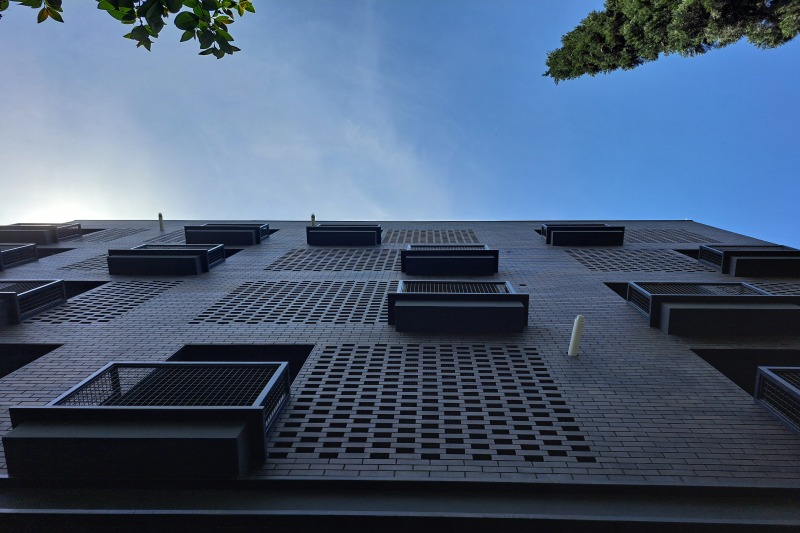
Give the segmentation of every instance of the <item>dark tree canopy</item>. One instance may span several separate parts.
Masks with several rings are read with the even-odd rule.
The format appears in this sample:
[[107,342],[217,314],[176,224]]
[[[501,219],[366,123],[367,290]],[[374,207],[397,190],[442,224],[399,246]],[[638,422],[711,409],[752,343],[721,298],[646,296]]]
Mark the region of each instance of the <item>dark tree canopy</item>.
[[606,73],[619,69],[632,69],[646,62],[655,60],[662,54],[677,53],[684,56],[693,56],[734,43],[745,37],[758,48],[773,48],[791,41],[800,31],[800,0],[606,0],[604,11],[593,11],[573,30],[562,37],[562,48],[549,52],[546,63],[549,70],[543,75],[552,77],[556,82],[576,78],[586,74]]
[[[234,22],[234,12],[241,16],[248,12],[254,13],[255,9],[251,0],[96,0],[98,9],[105,11],[112,17],[122,23],[134,26],[124,37],[135,41],[137,46],[150,50],[153,41],[165,26],[167,20],[171,14],[175,15],[174,23],[177,28],[183,31],[181,42],[196,39],[199,43],[201,51],[199,55],[212,55],[219,59],[228,54],[232,54],[240,49],[230,43],[234,40],[228,31],[228,26]],[[62,23],[62,0],[12,0],[16,4],[29,7],[37,10],[37,19],[39,23],[49,19]],[[9,7],[10,0],[0,0],[0,13]]]

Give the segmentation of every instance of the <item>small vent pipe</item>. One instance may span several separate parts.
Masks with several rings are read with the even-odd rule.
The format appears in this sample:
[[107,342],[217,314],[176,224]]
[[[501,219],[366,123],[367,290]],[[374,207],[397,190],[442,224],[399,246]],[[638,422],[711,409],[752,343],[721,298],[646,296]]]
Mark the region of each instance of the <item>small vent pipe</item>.
[[158,216],[159,223],[159,227],[161,232],[164,232],[164,222],[162,213],[159,213]]
[[312,213],[311,216],[311,226],[313,227],[317,226],[316,218],[314,213]]
[[568,351],[568,356],[577,356],[579,351],[580,343],[585,325],[585,317],[578,314],[574,322],[571,338]]

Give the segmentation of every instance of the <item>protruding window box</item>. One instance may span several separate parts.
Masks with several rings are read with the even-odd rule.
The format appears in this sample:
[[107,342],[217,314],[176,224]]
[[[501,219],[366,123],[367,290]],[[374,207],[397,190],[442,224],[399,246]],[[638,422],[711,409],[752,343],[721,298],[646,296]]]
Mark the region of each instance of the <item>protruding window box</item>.
[[225,260],[225,249],[223,244],[201,245],[171,245],[149,244],[129,249],[109,249],[107,259],[109,274],[116,275],[196,275],[207,271]]
[[70,239],[79,237],[82,235],[80,223],[58,224],[33,224],[21,223],[12,225],[0,226],[0,241],[12,243],[22,243],[51,244]]
[[627,300],[638,309],[648,316],[651,327],[658,327],[668,334],[695,336],[784,335],[800,334],[800,296],[776,296],[746,283],[669,283],[639,282],[628,284]]
[[45,407],[10,407],[12,430],[3,437],[9,475],[13,477],[44,478],[178,478],[233,478],[246,474],[251,467],[265,463],[267,454],[266,435],[290,395],[286,363],[153,363],[111,362]]
[[401,270],[410,275],[424,275],[431,276],[444,275],[489,276],[498,272],[499,258],[499,251],[482,244],[460,244],[456,245],[436,244],[410,244],[406,250],[401,250]]
[[755,400],[788,426],[796,432],[800,433],[800,367],[758,367],[754,395]]
[[67,300],[65,285],[62,280],[0,280],[0,325],[7,324],[18,324],[22,321],[40,312],[63,303]]
[[322,224],[315,226],[306,226],[307,245],[328,246],[375,246],[381,244],[382,229],[380,225],[368,224]]
[[449,332],[512,333],[521,332],[527,324],[528,316],[529,295],[516,293],[509,282],[438,281],[401,281],[397,291],[388,293],[388,322],[396,327],[397,331],[422,332]]
[[269,224],[255,223],[211,223],[195,226],[185,226],[185,240],[187,244],[223,244],[231,246],[261,244],[263,240],[269,237],[270,233]]
[[38,260],[36,245],[31,243],[26,244],[0,244],[0,271],[14,266]]
[[541,231],[546,240],[546,244],[550,244],[554,246],[623,246],[625,226],[612,226],[605,224],[571,224],[549,223],[542,224]]
[[724,273],[736,276],[763,277],[800,277],[800,250],[784,246],[700,245],[698,255],[699,261]]

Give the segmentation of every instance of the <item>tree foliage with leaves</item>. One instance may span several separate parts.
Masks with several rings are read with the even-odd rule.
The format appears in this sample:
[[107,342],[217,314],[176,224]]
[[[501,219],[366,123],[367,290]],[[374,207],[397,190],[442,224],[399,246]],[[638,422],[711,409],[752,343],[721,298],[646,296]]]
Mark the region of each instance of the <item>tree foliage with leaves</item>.
[[573,30],[562,37],[562,47],[549,53],[546,62],[548,69],[544,75],[552,77],[556,82],[576,78],[585,74],[594,75],[621,69],[632,69],[646,62],[655,60],[662,54],[678,53],[683,56],[695,56],[736,42],[743,38],[760,48],[774,48],[789,42],[800,32],[800,0],[605,0],[605,11],[593,11]]
[[[134,27],[124,37],[133,40],[137,46],[150,50],[154,39],[158,37],[170,15],[174,15],[174,25],[183,32],[181,42],[193,39],[198,40],[201,51],[199,55],[212,55],[219,59],[240,49],[230,43],[234,40],[228,30],[228,26],[233,23],[235,14],[242,16],[247,12],[254,13],[255,9],[251,0],[96,0],[98,9],[105,11],[116,20]],[[62,0],[12,0],[17,4],[38,10],[37,19],[39,23],[49,19],[59,22],[64,22],[62,15]],[[0,13],[10,6],[10,0],[0,0]]]

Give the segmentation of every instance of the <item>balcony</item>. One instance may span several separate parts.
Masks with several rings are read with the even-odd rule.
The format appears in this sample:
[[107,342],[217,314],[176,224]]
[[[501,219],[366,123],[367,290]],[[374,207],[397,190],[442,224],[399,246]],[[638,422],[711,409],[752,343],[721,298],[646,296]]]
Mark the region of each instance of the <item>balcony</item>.
[[658,327],[668,334],[695,336],[789,335],[800,333],[800,296],[777,296],[745,283],[672,283],[638,282],[627,284],[627,301],[647,316],[651,327]]
[[754,397],[756,401],[782,421],[795,432],[800,432],[800,367],[758,367]]
[[31,243],[26,244],[0,244],[0,271],[15,266],[38,260],[36,245]]
[[307,245],[319,246],[375,246],[381,244],[382,229],[380,225],[374,224],[322,224],[315,226],[306,226]]
[[242,245],[252,245],[261,244],[263,240],[269,237],[270,233],[269,224],[259,223],[211,223],[207,224],[184,227],[185,240],[186,244],[222,244],[231,246]]
[[419,332],[496,333],[520,333],[528,323],[529,294],[517,294],[509,282],[454,282],[437,280],[433,281],[401,281],[396,292],[388,292],[388,322],[396,327],[397,331]]
[[23,223],[18,224],[0,226],[0,241],[10,243],[18,243],[51,244],[66,240],[80,237],[82,235],[80,223],[51,224]]
[[575,224],[547,223],[542,225],[541,233],[546,239],[545,243],[555,246],[622,246],[624,242],[625,226],[612,226],[605,224]]
[[482,276],[490,276],[498,272],[499,260],[499,251],[482,244],[461,244],[457,245],[435,244],[410,244],[406,250],[401,250],[401,269],[405,274],[430,276],[447,275]]
[[67,298],[64,282],[60,280],[0,280],[0,325],[7,324],[19,324],[24,320],[42,311],[66,302]]
[[9,476],[30,478],[173,478],[233,478],[244,475],[254,466],[263,464],[266,459],[266,436],[290,394],[286,363],[153,363],[111,362],[44,407],[10,407],[12,430],[3,437]]
[[750,246],[728,245],[700,245],[698,255],[698,259],[701,263],[712,267],[726,274],[737,276],[760,277],[800,277],[800,250],[784,246]]
[[131,249],[109,249],[107,260],[109,274],[116,275],[197,275],[208,271],[213,267],[225,261],[225,247],[221,244],[191,245],[174,245],[144,244]]

